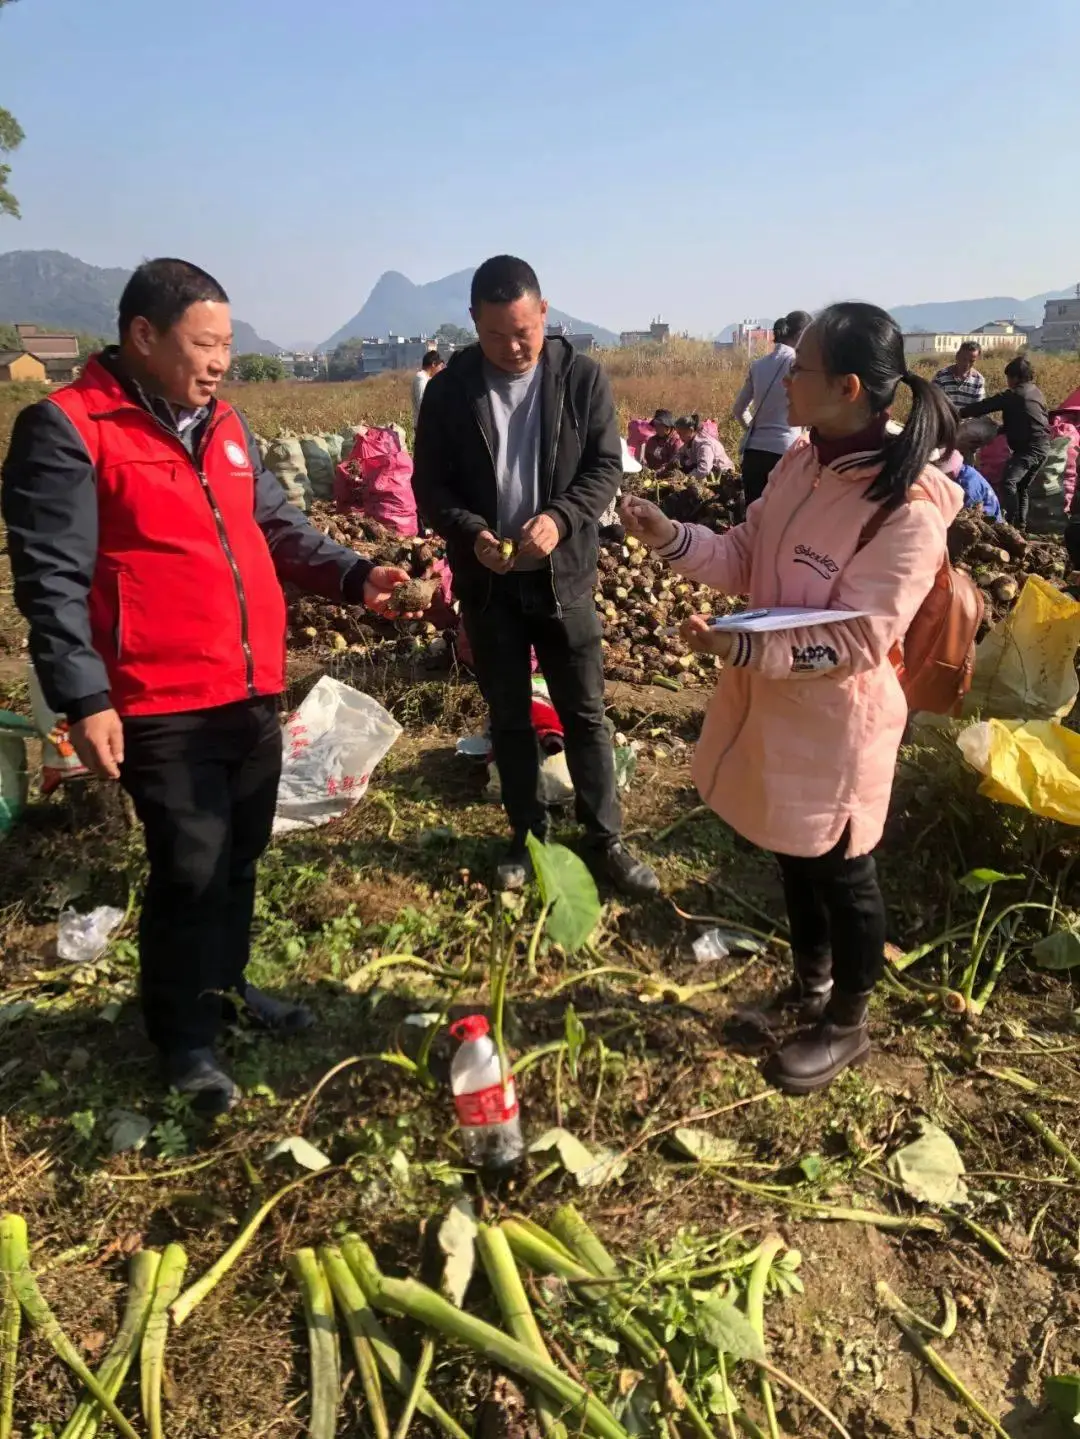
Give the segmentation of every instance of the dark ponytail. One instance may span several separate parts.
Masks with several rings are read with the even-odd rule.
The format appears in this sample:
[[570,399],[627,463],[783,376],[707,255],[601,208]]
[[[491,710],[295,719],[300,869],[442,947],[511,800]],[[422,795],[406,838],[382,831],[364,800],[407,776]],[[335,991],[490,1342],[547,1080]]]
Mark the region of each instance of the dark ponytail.
[[859,302],[847,302],[830,306],[813,322],[826,370],[831,376],[857,375],[875,416],[887,411],[894,402],[897,388],[902,382],[912,390],[912,403],[909,417],[900,435],[885,438],[884,464],[867,491],[867,498],[894,508],[904,502],[907,493],[937,450],[951,451],[956,446],[956,414],[942,390],[906,368],[902,334],[892,317],[879,307]]

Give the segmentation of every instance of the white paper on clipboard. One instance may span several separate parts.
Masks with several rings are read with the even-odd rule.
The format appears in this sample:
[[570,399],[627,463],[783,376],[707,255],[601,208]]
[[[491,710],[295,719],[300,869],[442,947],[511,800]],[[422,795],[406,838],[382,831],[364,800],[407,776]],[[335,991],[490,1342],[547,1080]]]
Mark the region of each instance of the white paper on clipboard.
[[754,633],[767,632],[814,625],[849,621],[870,616],[869,612],[812,608],[808,607],[774,607],[765,609],[756,609],[718,618],[711,622],[710,628],[720,631]]

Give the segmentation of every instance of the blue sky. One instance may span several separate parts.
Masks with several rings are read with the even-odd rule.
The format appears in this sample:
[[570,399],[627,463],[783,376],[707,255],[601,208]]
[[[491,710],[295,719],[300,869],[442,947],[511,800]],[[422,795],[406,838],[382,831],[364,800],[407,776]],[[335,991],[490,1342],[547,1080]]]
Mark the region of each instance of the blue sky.
[[98,265],[132,265],[147,254],[178,253],[210,268],[232,293],[237,313],[275,341],[322,340],[352,315],[386,268],[425,282],[506,249],[530,258],[555,304],[609,328],[638,327],[659,313],[679,328],[707,334],[736,319],[855,295],[887,304],[998,294],[1026,295],[1080,281],[1080,186],[1074,161],[1080,117],[1080,0],[739,0],[516,0],[411,0],[395,6],[351,0],[19,0],[0,15],[0,102],[16,114],[28,138],[11,160],[23,221],[0,220],[0,249],[57,247]]

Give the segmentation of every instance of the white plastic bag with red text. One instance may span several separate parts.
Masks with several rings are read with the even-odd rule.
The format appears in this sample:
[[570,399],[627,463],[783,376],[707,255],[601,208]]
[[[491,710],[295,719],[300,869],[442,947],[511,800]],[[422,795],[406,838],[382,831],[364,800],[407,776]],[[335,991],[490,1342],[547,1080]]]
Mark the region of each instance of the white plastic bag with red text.
[[76,753],[70,739],[68,721],[51,710],[45,698],[33,665],[29,669],[29,693],[34,724],[43,740],[41,789],[44,796],[53,792],[62,782],[75,778],[85,778],[88,772]]
[[284,760],[273,829],[276,835],[298,829],[317,827],[343,814],[365,794],[372,772],[403,731],[393,718],[376,700],[328,676],[323,676],[286,723],[284,735]]

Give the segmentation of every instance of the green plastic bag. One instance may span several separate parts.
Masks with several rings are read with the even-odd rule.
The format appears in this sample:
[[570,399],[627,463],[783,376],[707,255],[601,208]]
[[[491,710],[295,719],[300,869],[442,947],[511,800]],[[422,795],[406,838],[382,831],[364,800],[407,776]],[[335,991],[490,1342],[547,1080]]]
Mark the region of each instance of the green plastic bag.
[[0,711],[0,839],[4,838],[14,826],[25,808],[28,799],[29,779],[25,736],[37,733],[31,723],[22,717],[6,711]]

